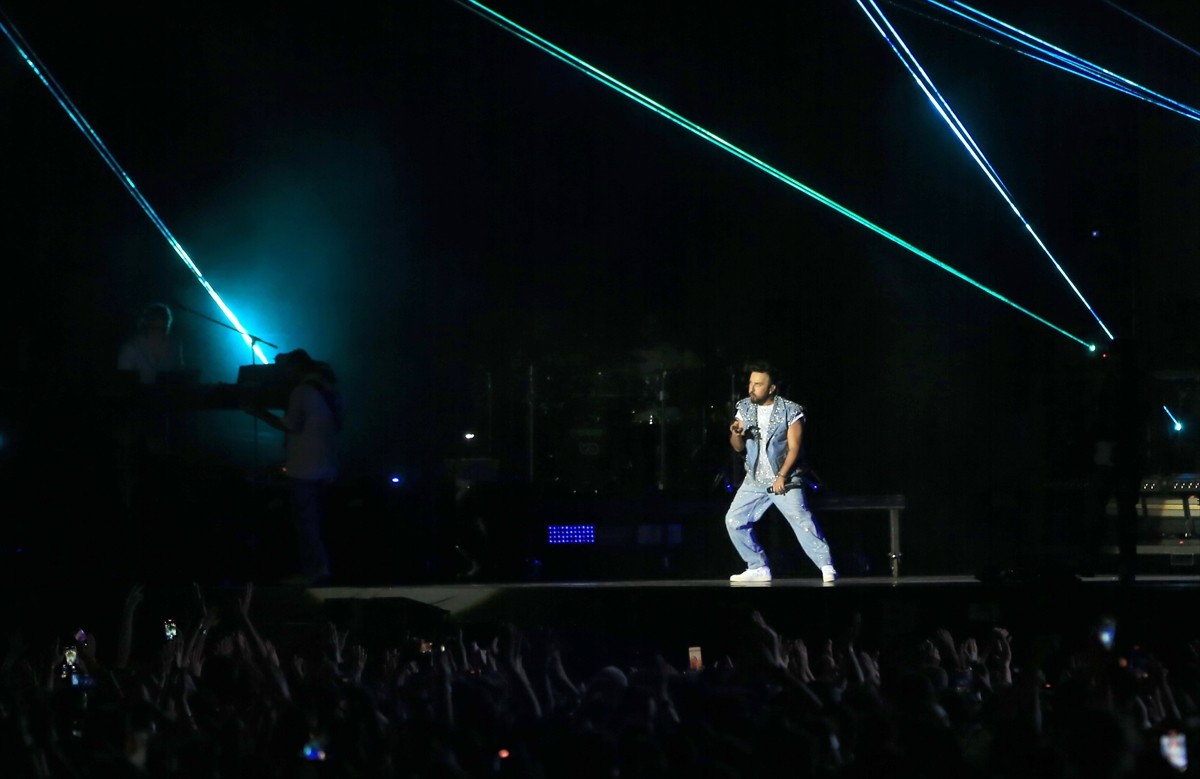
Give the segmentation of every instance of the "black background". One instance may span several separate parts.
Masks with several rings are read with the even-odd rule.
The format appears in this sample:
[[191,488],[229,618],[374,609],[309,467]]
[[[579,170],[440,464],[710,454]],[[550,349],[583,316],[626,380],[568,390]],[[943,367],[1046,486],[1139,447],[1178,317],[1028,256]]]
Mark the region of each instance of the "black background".
[[[638,2],[498,2],[496,10],[1100,350],[1096,354],[516,38],[450,0],[348,4],[302,12],[295,4],[86,6],[46,0],[3,3],[3,10],[247,330],[285,350],[303,347],[339,370],[349,400],[348,477],[434,479],[447,458],[490,455],[518,479],[529,471],[529,409],[534,409],[536,468],[583,479],[555,453],[564,432],[599,423],[616,460],[650,481],[644,414],[658,399],[638,355],[685,352],[694,362],[671,373],[672,402],[689,421],[679,449],[704,452],[671,465],[680,484],[706,486],[721,455],[730,396],[743,393],[742,362],[760,354],[782,366],[785,394],[809,407],[808,454],[828,487],[846,494],[905,493],[906,562],[916,571],[969,572],[1019,556],[1064,533],[1083,511],[1070,484],[1089,475],[1105,415],[1099,404],[1106,335],[941,121],[854,1],[740,7]],[[3,355],[9,515],[31,518],[103,483],[104,435],[95,396],[142,304],[157,299],[177,304],[177,332],[205,382],[231,382],[250,355],[204,290],[52,96],[4,40],[0,76],[7,345]],[[1138,336],[1153,370],[1195,370],[1198,122],[1051,68],[905,5],[882,5],[1004,180],[1022,212],[1115,336]],[[993,3],[982,6],[997,16],[1179,101],[1195,105],[1199,56],[1104,2]],[[1188,433],[1170,434],[1162,403],[1187,420],[1199,413],[1190,381],[1153,382],[1145,432],[1152,469],[1179,473],[1196,467]],[[204,429],[229,428],[229,458],[270,464],[279,445],[236,412],[209,416]],[[1129,1],[1121,7],[1186,43],[1200,45],[1200,26],[1178,3]]]

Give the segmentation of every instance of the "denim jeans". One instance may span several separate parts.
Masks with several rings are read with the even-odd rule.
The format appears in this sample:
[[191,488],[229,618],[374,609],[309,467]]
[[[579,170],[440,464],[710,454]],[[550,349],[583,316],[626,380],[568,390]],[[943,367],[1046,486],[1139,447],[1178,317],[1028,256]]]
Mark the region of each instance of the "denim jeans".
[[807,507],[802,487],[791,484],[782,496],[769,492],[767,487],[756,484],[752,475],[748,475],[735,494],[725,519],[726,529],[735,548],[749,569],[767,565],[767,558],[755,535],[754,526],[773,504],[777,507],[792,529],[808,557],[819,567],[832,564],[832,559],[829,546],[813,516]]

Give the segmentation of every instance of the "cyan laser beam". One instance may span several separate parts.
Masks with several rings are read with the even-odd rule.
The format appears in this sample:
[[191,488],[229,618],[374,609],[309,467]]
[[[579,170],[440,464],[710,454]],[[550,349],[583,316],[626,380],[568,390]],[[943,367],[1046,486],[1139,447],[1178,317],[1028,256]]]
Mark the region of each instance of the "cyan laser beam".
[[930,5],[1025,46],[1029,46],[1046,58],[1057,61],[1063,70],[1081,76],[1168,109],[1194,120],[1200,120],[1200,110],[1175,100],[1059,47],[957,0],[950,0],[951,5],[935,0],[923,0]]
[[1180,421],[1175,417],[1166,405],[1163,405],[1163,409],[1172,422],[1174,430],[1178,432],[1182,430],[1182,425]]
[[919,257],[1064,336],[1095,352],[1095,345],[1061,328],[890,232],[720,137],[595,67],[475,0],[454,0],[460,5],[515,36],[583,73],[767,174],[896,244]]
[[969,132],[900,35],[874,0],[857,0],[859,6],[896,55],[924,93],[937,112],[947,124],[1035,242],[1103,330],[1111,341],[1114,337],[1109,329],[1016,205],[1008,188]]
[[215,303],[260,361],[265,364],[269,362],[256,340],[252,338],[237,317],[218,294],[193,260],[171,232],[98,134],[9,19],[0,11],[0,30],[14,47],[19,55],[45,87],[136,202]]

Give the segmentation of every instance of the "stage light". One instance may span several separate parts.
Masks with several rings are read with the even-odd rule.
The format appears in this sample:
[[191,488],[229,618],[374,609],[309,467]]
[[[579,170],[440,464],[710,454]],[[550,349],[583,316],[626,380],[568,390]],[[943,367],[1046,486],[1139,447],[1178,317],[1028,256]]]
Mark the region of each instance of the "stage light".
[[405,484],[406,480],[402,474],[394,474],[389,479],[390,483],[397,486],[401,486]]
[[1086,308],[1111,341],[1114,336],[1018,208],[1009,191],[990,162],[904,41],[874,0],[866,0],[874,11],[874,16],[862,0],[857,0],[860,7],[911,75],[933,106],[1025,228],[1035,242]]
[[547,543],[556,545],[565,544],[595,544],[595,525],[552,525],[547,527]]
[[474,432],[468,432],[464,434],[464,439],[468,441],[474,440],[476,436]]
[[199,268],[170,231],[97,133],[88,122],[30,47],[4,14],[0,11],[0,30],[12,44],[23,61],[28,65],[111,170],[215,303],[257,358],[265,365],[269,362],[261,348],[244,327],[202,273]]
[[1182,430],[1182,425],[1180,421],[1175,417],[1166,405],[1163,405],[1163,409],[1172,422],[1174,430],[1177,432]]
[[457,3],[511,34],[580,71],[592,78],[789,186],[898,245],[910,252],[1066,337],[1086,347],[1095,348],[1092,344],[1068,332],[888,231],[729,142],[701,126],[637,91],[597,68],[494,11],[476,0],[456,0]]

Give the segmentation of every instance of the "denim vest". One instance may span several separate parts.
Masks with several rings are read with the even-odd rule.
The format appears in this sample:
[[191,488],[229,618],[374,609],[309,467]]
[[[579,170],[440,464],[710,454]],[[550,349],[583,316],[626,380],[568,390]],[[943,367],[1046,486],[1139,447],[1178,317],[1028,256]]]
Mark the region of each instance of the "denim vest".
[[[757,431],[753,438],[747,435],[746,448],[746,478],[754,480],[761,449],[760,435],[767,443],[767,456],[773,473],[778,473],[786,457],[788,449],[787,433],[789,417],[797,417],[801,423],[805,418],[805,407],[777,395],[774,402],[766,429]],[[737,410],[744,421],[744,425],[747,429],[757,426],[758,409],[748,397],[737,402]],[[788,483],[801,484],[802,458],[798,458],[788,479]]]

